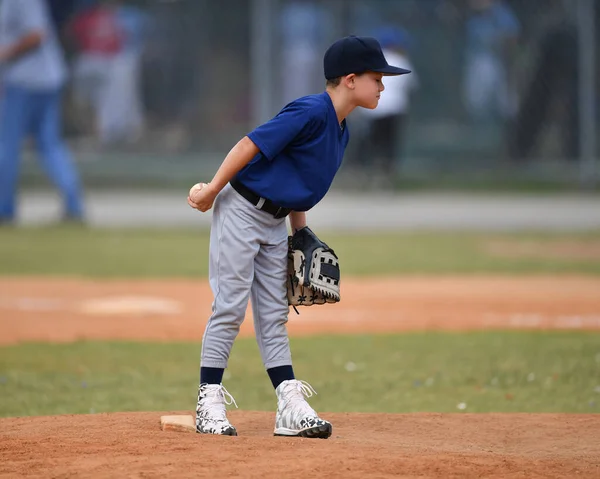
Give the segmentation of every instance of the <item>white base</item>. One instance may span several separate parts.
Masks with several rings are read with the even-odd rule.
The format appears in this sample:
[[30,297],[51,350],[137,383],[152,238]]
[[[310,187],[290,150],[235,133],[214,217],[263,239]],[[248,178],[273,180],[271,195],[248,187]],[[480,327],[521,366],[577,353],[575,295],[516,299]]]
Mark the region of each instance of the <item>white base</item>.
[[195,420],[194,416],[190,415],[172,415],[168,416],[161,416],[161,429],[164,431],[187,432],[196,432],[196,427]]

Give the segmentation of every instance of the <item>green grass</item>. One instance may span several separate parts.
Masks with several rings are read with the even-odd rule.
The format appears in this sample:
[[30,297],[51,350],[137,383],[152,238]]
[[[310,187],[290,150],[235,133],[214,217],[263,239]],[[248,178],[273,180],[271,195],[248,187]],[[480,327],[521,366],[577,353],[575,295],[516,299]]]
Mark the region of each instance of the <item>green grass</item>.
[[[334,411],[412,412],[417,411],[458,412],[457,404],[466,403],[466,412],[600,412],[600,334],[579,332],[531,333],[418,333],[389,336],[342,336],[292,339],[295,367],[299,378],[308,380],[320,393],[311,401],[317,410]],[[195,404],[200,344],[159,344],[100,342],[79,342],[68,344],[24,344],[0,348],[0,416],[151,410],[191,410]],[[61,228],[0,228],[0,275],[66,275],[92,277],[203,277],[207,275],[208,231],[195,230],[160,230]],[[399,233],[341,235],[318,231],[321,237],[335,248],[342,261],[343,275],[406,274],[600,274],[600,259],[550,255],[511,257],[496,256],[488,247],[490,241],[508,241],[512,245],[534,245],[534,250],[571,241],[595,251],[600,241],[600,231],[574,235],[542,234]],[[225,384],[243,409],[273,410],[275,404],[273,392],[261,363],[254,339],[240,339],[235,344]]]
[[[457,404],[466,403],[465,412],[600,412],[600,334],[576,332],[535,333],[480,332],[464,334],[438,333],[416,333],[400,335],[315,337],[291,339],[297,376],[310,382],[319,393],[311,401],[316,410],[348,412],[459,412]],[[0,416],[37,415],[121,411],[144,411],[193,410],[198,379],[199,344],[166,344],[80,342],[68,344],[24,344],[0,348]],[[236,341],[224,383],[243,410],[275,410],[274,394],[263,368],[255,341],[249,338]]]
[[[208,269],[208,232],[199,230],[158,230],[62,228],[0,228],[0,275],[68,275],[98,277],[205,277]],[[318,231],[319,235],[335,249],[342,262],[343,274],[353,275],[398,274],[466,274],[483,273],[554,274],[571,273],[600,275],[600,257],[586,258],[542,256],[506,257],[496,255],[485,246],[492,240],[509,241],[518,245],[525,243],[543,246],[573,240],[582,245],[592,245],[597,249],[600,242],[600,231],[581,234],[489,234],[428,232],[372,234],[335,234]]]

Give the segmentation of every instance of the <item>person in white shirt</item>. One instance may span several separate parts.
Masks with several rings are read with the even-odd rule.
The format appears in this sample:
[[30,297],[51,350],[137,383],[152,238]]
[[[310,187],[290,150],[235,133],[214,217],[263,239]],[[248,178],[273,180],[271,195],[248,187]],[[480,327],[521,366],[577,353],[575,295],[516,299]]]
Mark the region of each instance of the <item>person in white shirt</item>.
[[34,136],[42,165],[47,174],[61,191],[64,201],[64,219],[80,221],[83,217],[83,210],[80,182],[70,154],[61,136],[61,92],[67,76],[67,68],[52,20],[45,0],[1,0],[0,5],[0,69],[2,76],[3,96],[0,108],[0,224],[14,221],[16,214],[16,194],[21,146],[26,136],[30,134]]
[[395,27],[387,27],[379,30],[375,35],[381,44],[384,55],[389,63],[411,71],[411,75],[406,75],[391,77],[384,77],[383,81],[385,89],[382,93],[377,109],[366,110],[362,113],[367,122],[366,130],[360,145],[360,161],[366,164],[379,164],[385,175],[394,175],[396,171],[396,166],[400,159],[404,141],[404,135],[409,115],[411,94],[418,88],[418,79],[411,61],[408,56],[408,49],[410,45],[410,36],[404,29]]

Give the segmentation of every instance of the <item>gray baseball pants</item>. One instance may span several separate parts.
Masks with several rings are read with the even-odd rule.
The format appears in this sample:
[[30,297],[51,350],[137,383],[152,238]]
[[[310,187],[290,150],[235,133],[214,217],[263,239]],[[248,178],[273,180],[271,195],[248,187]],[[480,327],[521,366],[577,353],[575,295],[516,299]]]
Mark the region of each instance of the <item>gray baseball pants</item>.
[[214,298],[211,316],[204,333],[201,358],[201,367],[226,368],[232,347],[244,319],[249,299],[251,298],[255,332],[262,359],[266,369],[292,364],[289,342],[286,326],[289,310],[286,293],[287,255],[287,227],[285,218],[276,219],[270,214],[258,209],[239,194],[228,184],[215,199],[211,229],[209,259],[209,280]]

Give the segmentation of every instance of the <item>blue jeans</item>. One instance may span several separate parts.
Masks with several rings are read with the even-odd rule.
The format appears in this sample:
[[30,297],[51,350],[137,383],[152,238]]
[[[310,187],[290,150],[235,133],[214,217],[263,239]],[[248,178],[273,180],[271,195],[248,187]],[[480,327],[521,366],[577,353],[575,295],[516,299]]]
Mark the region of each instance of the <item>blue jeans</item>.
[[0,104],[0,220],[14,220],[16,209],[16,192],[19,173],[19,163],[22,144],[27,134],[32,134],[35,140],[41,164],[46,173],[54,184],[60,189],[64,202],[64,212],[67,217],[82,218],[83,210],[80,182],[70,154],[61,137],[61,89],[37,91],[11,85],[5,85],[4,94]]

